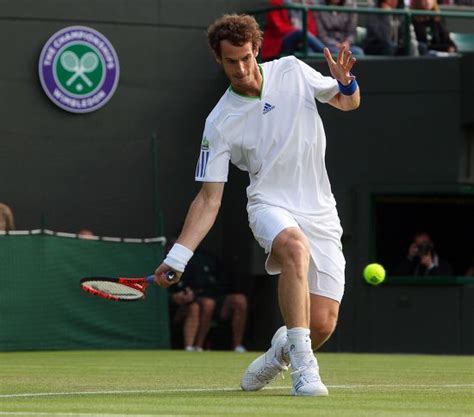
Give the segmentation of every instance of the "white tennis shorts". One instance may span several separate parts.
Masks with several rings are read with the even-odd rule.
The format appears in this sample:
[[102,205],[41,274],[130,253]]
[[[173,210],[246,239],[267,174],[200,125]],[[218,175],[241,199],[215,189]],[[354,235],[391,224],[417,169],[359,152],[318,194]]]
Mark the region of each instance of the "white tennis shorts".
[[341,241],[342,229],[337,213],[322,218],[296,215],[280,207],[259,204],[248,208],[249,220],[250,227],[256,239],[268,255],[265,265],[266,270],[271,276],[281,273],[281,266],[271,255],[272,244],[276,236],[285,229],[291,227],[298,227],[305,235],[309,241],[311,254],[308,277],[309,289],[310,293],[327,297],[341,302],[344,293],[345,277],[345,259],[343,254]]

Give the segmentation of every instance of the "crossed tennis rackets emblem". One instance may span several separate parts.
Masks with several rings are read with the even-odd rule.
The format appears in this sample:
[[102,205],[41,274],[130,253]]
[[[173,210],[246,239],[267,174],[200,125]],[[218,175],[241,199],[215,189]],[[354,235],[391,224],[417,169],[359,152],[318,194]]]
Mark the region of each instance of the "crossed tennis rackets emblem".
[[95,70],[99,64],[99,59],[97,55],[92,52],[88,52],[84,54],[80,59],[77,54],[71,51],[65,51],[61,56],[60,60],[61,64],[66,71],[73,73],[71,77],[65,82],[68,87],[75,81],[79,78],[83,80],[89,87],[92,87],[93,83],[87,75]]

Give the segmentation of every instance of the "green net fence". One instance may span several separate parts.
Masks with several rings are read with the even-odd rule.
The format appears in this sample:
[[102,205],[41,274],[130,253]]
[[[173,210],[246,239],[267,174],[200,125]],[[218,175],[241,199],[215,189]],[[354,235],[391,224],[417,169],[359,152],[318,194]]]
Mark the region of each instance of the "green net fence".
[[120,241],[86,240],[45,234],[0,236],[0,351],[25,350],[127,348],[170,348],[167,291],[157,287],[148,287],[146,300],[128,303],[109,301],[87,294],[79,288],[80,277],[95,275],[128,276],[145,276],[151,274],[164,256],[163,242],[159,240],[126,242]]

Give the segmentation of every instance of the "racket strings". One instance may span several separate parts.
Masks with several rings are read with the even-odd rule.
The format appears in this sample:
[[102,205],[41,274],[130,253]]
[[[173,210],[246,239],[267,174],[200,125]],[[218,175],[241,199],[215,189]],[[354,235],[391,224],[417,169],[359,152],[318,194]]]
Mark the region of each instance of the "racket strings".
[[85,289],[91,292],[97,292],[105,294],[119,299],[128,300],[138,299],[143,297],[146,285],[134,283],[130,284],[122,284],[117,282],[94,280],[89,280],[82,284]]

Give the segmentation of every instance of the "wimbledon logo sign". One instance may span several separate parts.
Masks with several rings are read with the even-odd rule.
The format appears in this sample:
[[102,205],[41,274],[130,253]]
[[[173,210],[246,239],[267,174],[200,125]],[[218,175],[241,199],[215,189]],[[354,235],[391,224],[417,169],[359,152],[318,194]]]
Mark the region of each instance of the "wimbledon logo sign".
[[63,29],[56,33],[47,41],[42,50],[39,62],[39,75],[42,86],[48,97],[58,106],[67,111],[75,113],[86,113],[94,111],[105,105],[113,95],[119,81],[119,64],[117,55],[112,45],[102,34],[91,28],[82,26],[71,26]]

